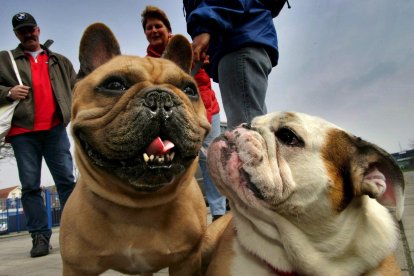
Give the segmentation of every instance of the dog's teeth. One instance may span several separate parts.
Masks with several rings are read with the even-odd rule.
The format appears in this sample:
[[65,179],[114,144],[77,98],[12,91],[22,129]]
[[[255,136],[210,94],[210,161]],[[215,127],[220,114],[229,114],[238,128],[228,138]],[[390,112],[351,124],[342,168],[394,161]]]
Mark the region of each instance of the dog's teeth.
[[171,154],[159,155],[155,156],[153,155],[148,156],[148,154],[147,153],[143,153],[143,158],[146,163],[151,163],[155,162],[159,164],[162,164],[166,162],[171,162],[173,159],[175,155],[175,154],[173,151]]
[[149,157],[146,152],[145,154],[144,152],[143,157],[145,162],[147,163],[150,158]]

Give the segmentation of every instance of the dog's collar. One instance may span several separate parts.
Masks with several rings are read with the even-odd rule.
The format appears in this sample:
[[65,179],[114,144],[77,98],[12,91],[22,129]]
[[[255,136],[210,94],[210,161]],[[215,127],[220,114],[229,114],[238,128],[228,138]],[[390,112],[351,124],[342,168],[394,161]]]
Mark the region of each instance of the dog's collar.
[[256,255],[255,256],[263,262],[272,272],[279,276],[298,276],[298,274],[297,273],[293,271],[294,272],[289,272],[283,271],[275,267],[271,264],[269,263],[265,260],[261,258]]
[[254,256],[267,266],[275,275],[282,276],[297,276],[299,275],[295,272],[294,271],[290,272],[283,271],[275,267],[267,261],[264,259],[260,257],[256,254],[252,252],[249,253],[252,254]]
[[272,271],[273,272],[277,275],[282,276],[297,276],[299,275],[295,273],[297,272],[288,272],[282,271],[274,267],[270,264],[264,260],[261,260],[266,263],[266,264]]

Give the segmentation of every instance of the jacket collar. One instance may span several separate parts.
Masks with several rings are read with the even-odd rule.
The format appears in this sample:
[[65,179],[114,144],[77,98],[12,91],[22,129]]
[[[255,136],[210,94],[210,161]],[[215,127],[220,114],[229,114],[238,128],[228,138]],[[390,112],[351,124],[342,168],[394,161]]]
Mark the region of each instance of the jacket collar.
[[150,44],[147,48],[147,56],[158,58],[161,57],[162,53],[161,51],[161,53],[151,45]]
[[[20,58],[25,56],[24,49],[22,45],[20,44],[12,51],[15,58]],[[55,56],[55,54],[47,48],[45,47],[41,44],[41,47],[46,53],[49,57]]]

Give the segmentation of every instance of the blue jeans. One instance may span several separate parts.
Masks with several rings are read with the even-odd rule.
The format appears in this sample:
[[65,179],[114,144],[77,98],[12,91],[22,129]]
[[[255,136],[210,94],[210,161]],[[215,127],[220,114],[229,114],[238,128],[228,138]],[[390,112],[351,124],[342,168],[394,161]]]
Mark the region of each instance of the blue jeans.
[[218,65],[219,85],[227,121],[228,128],[232,128],[246,122],[250,122],[254,117],[266,114],[267,110],[265,102],[265,98],[268,85],[268,76],[272,69],[271,61],[265,49],[256,47],[245,47],[230,53],[222,57]]
[[73,163],[70,151],[70,143],[64,126],[60,124],[48,131],[40,131],[27,133],[10,137],[10,142],[13,148],[18,167],[19,177],[22,187],[22,203],[27,222],[28,231],[33,235],[37,233],[42,233],[46,238],[50,239],[51,231],[48,227],[48,219],[40,185],[41,175],[42,158],[43,156],[54,180],[58,192],[62,210],[75,185],[75,181],[73,173]]
[[[212,215],[224,215],[226,211],[226,198],[222,195],[220,193],[213,182],[208,172],[206,156],[201,150],[200,153],[199,163],[203,177],[204,186],[204,192],[206,196],[209,207]],[[212,141],[221,134],[220,125],[220,114],[218,113],[212,116],[212,125],[210,133],[206,137],[203,143],[203,147],[206,151]]]

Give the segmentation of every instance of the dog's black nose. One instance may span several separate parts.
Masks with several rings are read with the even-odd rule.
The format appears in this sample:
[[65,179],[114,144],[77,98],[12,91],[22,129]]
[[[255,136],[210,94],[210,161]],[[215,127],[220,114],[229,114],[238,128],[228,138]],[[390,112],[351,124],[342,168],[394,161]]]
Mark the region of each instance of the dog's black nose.
[[250,123],[243,123],[241,126],[246,129],[250,129],[248,130],[252,129],[252,127]]
[[155,90],[147,93],[144,100],[144,106],[145,106],[155,115],[159,114],[157,113],[162,113],[165,117],[169,117],[171,115],[174,104],[173,100],[168,92],[161,90]]

